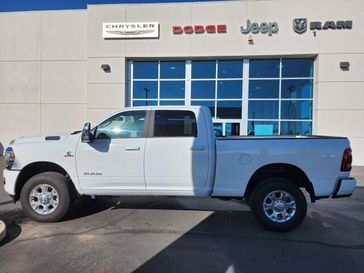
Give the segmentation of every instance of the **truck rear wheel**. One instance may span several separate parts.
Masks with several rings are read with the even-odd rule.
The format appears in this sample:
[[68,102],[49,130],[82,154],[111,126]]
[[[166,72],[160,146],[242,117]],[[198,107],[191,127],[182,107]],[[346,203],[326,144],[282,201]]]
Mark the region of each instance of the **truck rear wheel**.
[[307,207],[306,199],[302,192],[296,184],[284,178],[271,178],[261,182],[256,189],[253,190],[250,201],[250,206],[255,217],[258,222],[270,230],[283,232],[291,230],[300,225],[306,215]]
[[37,221],[44,222],[56,222],[63,218],[67,212],[70,204],[70,189],[68,180],[64,175],[54,172],[46,172],[34,176],[27,181],[22,189],[20,197],[23,210],[27,215]]

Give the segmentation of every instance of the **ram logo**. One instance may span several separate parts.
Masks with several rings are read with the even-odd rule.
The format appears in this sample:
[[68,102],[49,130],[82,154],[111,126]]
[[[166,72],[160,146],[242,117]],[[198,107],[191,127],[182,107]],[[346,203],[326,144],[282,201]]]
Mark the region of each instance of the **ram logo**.
[[293,20],[293,28],[295,32],[301,34],[307,31],[307,19],[305,18],[297,18]]
[[71,151],[67,151],[65,155],[64,156],[65,158],[70,157],[74,157],[74,156]]

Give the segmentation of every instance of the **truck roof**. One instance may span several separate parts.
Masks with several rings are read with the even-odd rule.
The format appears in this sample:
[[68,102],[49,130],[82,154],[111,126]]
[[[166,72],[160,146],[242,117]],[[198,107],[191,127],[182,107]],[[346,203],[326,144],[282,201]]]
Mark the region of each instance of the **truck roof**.
[[204,106],[176,106],[170,105],[172,106],[140,106],[126,107],[122,109],[118,110],[156,110],[160,109],[167,110],[198,110],[204,107]]

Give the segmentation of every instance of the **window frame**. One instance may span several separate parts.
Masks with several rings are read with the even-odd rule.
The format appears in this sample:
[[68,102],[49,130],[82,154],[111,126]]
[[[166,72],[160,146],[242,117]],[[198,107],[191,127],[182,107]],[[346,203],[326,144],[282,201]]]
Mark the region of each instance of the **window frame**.
[[[147,136],[149,138],[198,138],[199,136],[198,120],[197,117],[196,112],[192,110],[182,110],[164,109],[160,109],[156,110],[152,110],[150,114],[149,125]],[[196,123],[196,132],[195,136],[155,136],[154,133],[155,121],[155,117],[156,111],[172,111],[179,112],[184,111],[192,113],[195,117]]]

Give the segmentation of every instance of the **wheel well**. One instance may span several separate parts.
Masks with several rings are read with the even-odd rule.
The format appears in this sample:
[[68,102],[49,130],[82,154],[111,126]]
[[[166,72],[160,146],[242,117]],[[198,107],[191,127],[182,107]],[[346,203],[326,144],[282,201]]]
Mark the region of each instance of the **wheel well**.
[[282,177],[287,179],[295,183],[298,187],[305,188],[310,195],[311,201],[315,203],[315,195],[314,190],[312,184],[305,173],[301,169],[296,166],[290,164],[280,163],[278,164],[272,164],[266,165],[262,167],[255,171],[255,172],[250,179],[247,186],[244,197],[245,198],[249,199],[250,195],[255,187],[261,182],[266,179],[274,177]]
[[46,172],[56,172],[61,174],[65,176],[69,179],[71,183],[70,184],[72,189],[75,193],[77,192],[67,172],[60,166],[54,163],[50,162],[35,162],[28,165],[22,169],[17,179],[16,184],[15,192],[15,196],[14,200],[18,200],[20,198],[20,194],[23,187],[28,180],[32,177],[38,174]]

